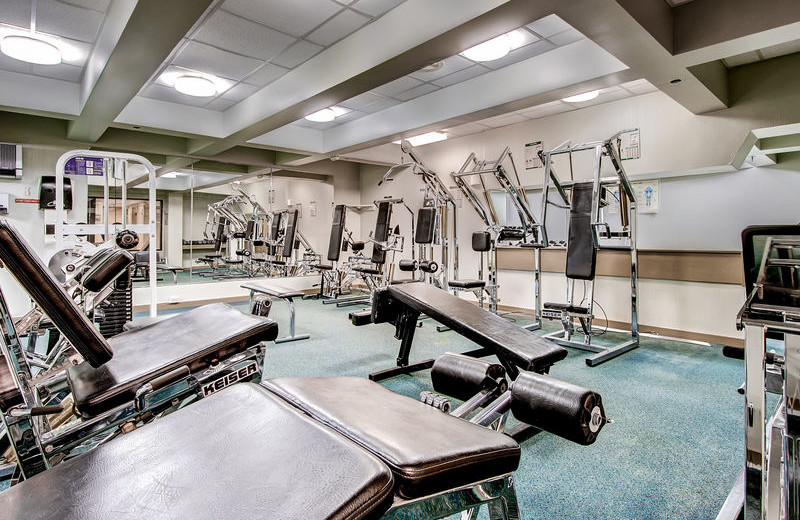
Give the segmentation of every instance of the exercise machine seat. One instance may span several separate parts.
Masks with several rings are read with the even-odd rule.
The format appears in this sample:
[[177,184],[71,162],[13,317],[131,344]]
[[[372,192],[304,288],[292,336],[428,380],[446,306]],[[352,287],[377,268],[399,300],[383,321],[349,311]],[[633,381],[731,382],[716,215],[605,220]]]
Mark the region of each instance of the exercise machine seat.
[[333,266],[332,265],[320,264],[314,264],[310,267],[320,270],[332,270]]
[[380,274],[380,270],[376,268],[368,267],[354,267],[353,270],[354,271],[364,274],[374,275],[378,275]]
[[368,379],[353,377],[324,377],[320,378],[287,378],[273,379],[262,383],[265,387],[312,417],[380,457],[394,472],[397,493],[404,498],[417,498],[514,471],[519,464],[520,450],[518,443],[508,436],[443,413],[423,403],[395,393]]
[[263,341],[272,341],[278,336],[278,325],[272,320],[244,313],[225,303],[215,303],[193,309],[168,319],[116,335],[108,341],[114,350],[114,357],[102,367],[94,368],[85,362],[69,368],[67,374],[68,383],[73,394],[75,411],[83,417],[91,417],[133,400],[138,387],[146,382],[185,365],[194,373],[208,367],[212,362],[242,351]]
[[237,518],[281,520],[312,519],[358,520],[378,517],[387,510],[393,497],[391,472],[380,460],[345,438],[308,417],[256,384],[242,382],[82,455],[62,463],[0,493],[0,510],[5,518],[55,519],[64,520],[204,519]]
[[545,309],[570,312],[571,313],[577,313],[588,314],[588,307],[579,306],[563,303],[545,302],[542,307]]
[[252,291],[266,294],[270,296],[281,298],[293,298],[302,297],[305,293],[301,290],[287,288],[276,284],[266,283],[251,282],[240,285],[243,288]]
[[462,280],[452,280],[447,283],[452,288],[467,289],[471,289],[482,288],[486,286],[486,282],[484,280],[472,279],[466,279]]
[[[444,325],[497,355],[508,359],[523,370],[529,370],[539,372],[546,371],[552,364],[567,357],[567,351],[558,345],[473,304],[426,283],[412,283],[389,286],[386,290],[391,297]],[[373,322],[377,322],[373,312]],[[372,309],[376,313],[376,305]]]

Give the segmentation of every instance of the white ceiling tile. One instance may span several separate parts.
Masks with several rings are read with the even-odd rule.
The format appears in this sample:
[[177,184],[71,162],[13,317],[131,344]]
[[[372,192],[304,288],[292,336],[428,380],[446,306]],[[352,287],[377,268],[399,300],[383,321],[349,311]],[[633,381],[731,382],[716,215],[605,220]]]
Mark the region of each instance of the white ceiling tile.
[[90,43],[67,39],[65,38],[59,38],[59,47],[62,51],[62,61],[68,64],[82,67],[86,62],[94,47]]
[[186,95],[178,92],[172,88],[157,84],[152,84],[144,89],[141,95],[154,99],[198,107],[202,107],[209,103],[210,98],[204,97],[204,98]]
[[19,27],[26,28],[30,28],[31,0],[2,0],[2,13],[0,14],[4,23],[10,24]]
[[440,89],[440,87],[436,85],[428,83],[423,83],[423,84],[396,95],[394,97],[403,101],[408,101]]
[[346,113],[342,115],[335,118],[334,122],[336,125],[344,123],[362,117],[367,114],[355,110],[351,110]]
[[369,15],[376,17],[381,15],[400,4],[405,0],[359,0],[356,2],[349,5],[354,8]]
[[480,65],[475,65],[433,81],[434,84],[443,87],[445,87],[482,75],[490,70]]
[[555,45],[546,40],[540,40],[521,48],[515,49],[505,56],[497,60],[482,62],[482,64],[493,69],[498,69],[514,63],[519,62],[555,49]]
[[245,18],[259,22],[294,36],[303,36],[339,11],[344,7],[330,0],[228,0],[223,4],[223,8]]
[[410,76],[404,76],[373,89],[371,91],[385,96],[396,97],[400,93],[422,84],[423,82]]
[[493,128],[497,128],[525,121],[528,119],[522,115],[515,113],[510,113],[481,120],[480,123]]
[[238,102],[228,99],[222,97],[218,97],[212,101],[204,107],[211,110],[222,111],[226,110]]
[[338,103],[338,105],[355,110],[362,110],[374,103],[387,99],[386,97],[370,92],[366,92],[342,102]]
[[547,38],[571,28],[570,25],[555,14],[552,14],[528,24],[526,27],[532,30],[540,36]]
[[430,82],[434,80],[464,69],[474,64],[473,62],[460,55],[456,55],[439,62],[443,65],[437,69],[427,71],[422,69],[412,73],[413,76],[421,80]]
[[761,60],[761,58],[756,51],[751,51],[745,53],[734,56],[728,57],[724,59],[726,66],[730,68],[738,66],[756,62]]
[[336,120],[328,122],[315,122],[307,120],[303,118],[292,123],[292,125],[300,127],[313,129],[317,130],[322,131],[329,129],[337,125]]
[[174,60],[173,64],[190,69],[215,75],[235,80],[240,80],[252,73],[262,62],[252,58],[242,56],[213,47],[199,42],[190,41]]
[[299,40],[285,51],[277,57],[272,59],[271,62],[280,66],[292,69],[303,63],[324,49],[323,47],[304,40]]
[[32,65],[32,73],[36,75],[67,81],[75,83],[79,82],[82,76],[83,68],[79,66],[74,66],[63,63],[56,65]]
[[547,39],[558,46],[562,46],[570,44],[585,38],[585,36],[581,33],[575,29],[571,28],[570,29],[554,35],[548,37]]
[[289,70],[270,63],[266,63],[247,78],[247,82],[253,84],[260,86],[265,86],[287,73]]
[[91,9],[96,11],[105,12],[108,10],[111,0],[60,0],[61,2],[71,4],[88,9]]
[[259,87],[244,83],[239,83],[222,93],[223,98],[232,100],[238,102],[248,97],[260,89]]
[[310,41],[324,46],[328,46],[349,35],[370,21],[370,18],[349,9],[341,12],[325,23],[306,37]]
[[451,128],[446,129],[443,131],[449,135],[447,136],[453,136],[458,137],[472,134],[482,132],[489,129],[490,127],[483,125],[479,123],[469,123],[461,125]]
[[267,61],[276,56],[294,42],[296,39],[290,36],[219,9],[201,26],[194,39],[230,51]]
[[4,70],[26,74],[30,74],[32,70],[32,64],[19,60],[9,57],[2,53],[0,53],[0,70]]
[[43,32],[91,43],[95,41],[100,27],[104,17],[103,13],[51,0],[40,0],[37,4],[37,29]]
[[532,119],[543,117],[571,110],[574,108],[559,100],[532,107],[524,110],[519,111],[519,114]]
[[523,27],[516,30],[517,34],[521,35],[521,40],[519,44],[514,47],[515,49],[531,44],[541,39],[535,34]]
[[385,97],[377,101],[361,108],[361,111],[368,113],[374,113],[383,110],[401,103],[402,102],[393,98]]
[[768,59],[785,55],[800,52],[800,40],[795,40],[765,48],[760,51],[762,55],[765,59]]
[[624,83],[619,86],[635,94],[642,94],[657,91],[658,89],[648,81],[645,79],[640,79]]

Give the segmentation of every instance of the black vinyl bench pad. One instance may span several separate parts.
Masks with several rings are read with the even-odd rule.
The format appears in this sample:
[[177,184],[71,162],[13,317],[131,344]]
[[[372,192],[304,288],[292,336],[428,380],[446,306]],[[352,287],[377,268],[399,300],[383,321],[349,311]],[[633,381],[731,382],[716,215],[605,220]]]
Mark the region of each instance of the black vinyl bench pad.
[[392,297],[404,304],[426,315],[496,354],[507,357],[523,370],[543,371],[556,362],[567,357],[567,351],[558,345],[473,304],[426,283],[410,283],[390,286],[386,289]]
[[406,498],[416,498],[512,472],[518,467],[521,449],[515,440],[503,434],[451,416],[410,398],[397,394],[370,380],[356,377],[327,377],[323,378],[283,378],[266,381],[261,384],[294,406],[380,457],[393,470],[398,494]]
[[138,387],[143,383],[187,364],[192,372],[203,369],[214,359],[220,359],[242,351],[263,341],[273,341],[278,335],[278,325],[272,320],[244,313],[226,303],[215,303],[193,309],[164,320],[114,336],[108,341],[114,350],[114,357],[104,365],[96,369],[85,362],[68,368],[68,382],[73,395],[76,410],[84,417],[91,417],[132,400]]
[[5,518],[61,520],[207,519],[234,518],[293,520],[298,518],[356,520],[380,517],[391,505],[393,483],[391,471],[379,459],[345,438],[308,417],[256,384],[241,382],[87,453],[58,465],[0,493],[0,510]]
[[471,289],[482,288],[486,286],[486,282],[484,280],[472,279],[464,279],[462,280],[450,280],[448,284],[450,288],[467,289]]

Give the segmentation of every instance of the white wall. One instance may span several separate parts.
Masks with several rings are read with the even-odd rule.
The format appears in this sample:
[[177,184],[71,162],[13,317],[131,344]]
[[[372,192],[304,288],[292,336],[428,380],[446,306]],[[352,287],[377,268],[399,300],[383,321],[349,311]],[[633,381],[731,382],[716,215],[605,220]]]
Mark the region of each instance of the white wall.
[[[624,128],[641,128],[642,158],[623,163],[629,175],[661,177],[661,206],[658,214],[639,214],[639,247],[647,249],[720,250],[734,251],[741,249],[739,234],[749,224],[800,223],[800,209],[794,199],[800,188],[800,164],[791,162],[770,167],[715,174],[673,177],[674,173],[729,164],[750,129],[756,127],[758,122],[746,117],[725,117],[720,114],[694,116],[663,93],[657,92],[431,144],[416,149],[424,160],[452,187],[449,173],[458,169],[472,151],[480,159],[495,159],[507,145],[511,147],[523,185],[541,185],[543,169],[524,170],[524,143],[542,139],[546,150],[570,139],[573,143],[603,139]],[[738,338],[734,316],[745,296],[741,286],[642,280],[640,286],[640,324]],[[406,198],[413,209],[420,207],[422,183],[407,171],[397,175],[395,181],[376,186],[386,168],[364,166],[361,179],[362,203],[389,196]],[[603,278],[597,281],[596,299],[614,321],[629,321],[629,284],[625,279]],[[458,212],[461,278],[475,277],[479,257],[470,250],[470,234],[484,225],[466,201]],[[499,274],[501,303],[530,309],[533,305],[533,273],[504,271]],[[563,301],[565,290],[564,276],[544,274],[542,288],[542,301]],[[567,212],[550,207],[548,218],[549,238],[563,239]],[[573,156],[573,177],[578,180],[592,177],[593,152]],[[375,226],[375,213],[362,215],[364,234]],[[560,178],[570,178],[565,155],[556,164]],[[536,211],[540,211],[539,192],[531,200]]]

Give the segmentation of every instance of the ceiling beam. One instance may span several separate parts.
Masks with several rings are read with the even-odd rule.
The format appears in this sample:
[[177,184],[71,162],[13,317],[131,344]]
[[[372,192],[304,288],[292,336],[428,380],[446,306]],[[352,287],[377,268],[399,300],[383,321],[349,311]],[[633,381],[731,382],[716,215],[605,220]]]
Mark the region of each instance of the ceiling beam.
[[786,135],[760,139],[757,144],[758,148],[765,154],[776,154],[800,151],[800,135],[796,134]]
[[139,0],[104,68],[87,99],[78,118],[70,123],[67,134],[68,139],[95,142],[102,136],[120,113],[152,76],[193,26],[201,19],[213,0],[194,0],[187,2],[156,0]]

